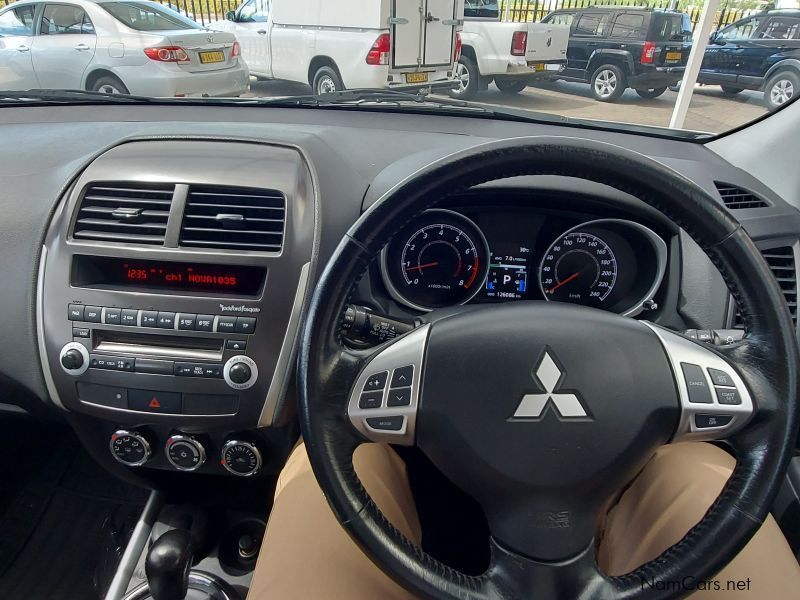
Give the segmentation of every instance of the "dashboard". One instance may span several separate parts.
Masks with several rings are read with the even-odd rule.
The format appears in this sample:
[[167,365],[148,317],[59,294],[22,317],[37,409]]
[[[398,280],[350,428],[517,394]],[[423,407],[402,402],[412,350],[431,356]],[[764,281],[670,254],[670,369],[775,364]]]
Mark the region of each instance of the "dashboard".
[[[15,284],[0,286],[0,333],[14,351],[0,353],[0,385],[6,402],[32,414],[67,419],[91,453],[109,469],[151,480],[180,472],[225,476],[259,477],[278,471],[296,438],[294,403],[295,352],[304,314],[314,286],[331,253],[358,217],[397,183],[437,158],[495,139],[527,135],[572,135],[619,144],[669,165],[720,199],[726,187],[760,200],[759,206],[734,210],[774,269],[796,311],[796,268],[800,213],[762,183],[698,143],[588,129],[443,116],[326,110],[201,107],[124,107],[60,107],[1,111],[0,136],[26,148],[0,160],[0,279]],[[400,323],[463,304],[539,301],[576,303],[652,321],[677,330],[710,330],[737,326],[736,308],[716,269],[691,239],[641,200],[610,187],[563,177],[507,178],[452,194],[411,222],[399,224],[352,293],[352,304]]]

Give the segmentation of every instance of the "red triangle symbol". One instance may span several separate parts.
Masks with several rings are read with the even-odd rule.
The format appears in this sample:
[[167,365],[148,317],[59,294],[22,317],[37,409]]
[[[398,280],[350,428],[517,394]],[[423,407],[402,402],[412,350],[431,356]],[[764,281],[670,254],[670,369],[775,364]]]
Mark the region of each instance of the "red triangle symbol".
[[149,403],[149,407],[152,408],[161,408],[161,405],[158,399],[154,396]]

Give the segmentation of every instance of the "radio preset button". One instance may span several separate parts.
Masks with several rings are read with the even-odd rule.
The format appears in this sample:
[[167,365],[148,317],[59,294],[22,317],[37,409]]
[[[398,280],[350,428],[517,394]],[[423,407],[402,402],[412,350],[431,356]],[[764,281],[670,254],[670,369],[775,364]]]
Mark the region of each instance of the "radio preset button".
[[195,314],[179,313],[178,320],[178,330],[195,330],[195,323],[197,319],[197,315]]
[[142,311],[141,326],[154,328],[158,326],[158,311],[151,311]]
[[84,318],[84,311],[85,307],[83,305],[73,304],[68,305],[68,319],[72,321],[82,321]]
[[174,329],[175,325],[175,321],[176,315],[174,312],[158,312],[158,327],[165,329]]
[[235,333],[249,334],[253,333],[256,327],[257,320],[253,317],[238,317],[236,320]]
[[104,321],[106,324],[119,325],[121,324],[121,309],[117,308],[105,308],[105,317]]
[[213,331],[214,319],[214,315],[208,315],[198,314],[195,325],[195,331]]
[[232,333],[236,330],[236,326],[237,318],[230,316],[219,316],[217,319],[217,326],[216,331],[220,333]]
[[97,306],[86,306],[84,312],[84,320],[88,322],[97,323],[102,323],[102,308]]
[[121,324],[125,326],[136,326],[138,323],[138,315],[139,311],[135,309],[123,309],[121,312]]

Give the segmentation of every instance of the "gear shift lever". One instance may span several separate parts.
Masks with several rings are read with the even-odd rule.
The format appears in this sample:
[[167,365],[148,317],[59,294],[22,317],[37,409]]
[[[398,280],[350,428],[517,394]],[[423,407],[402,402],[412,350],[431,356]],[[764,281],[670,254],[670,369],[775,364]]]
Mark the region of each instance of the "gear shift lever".
[[145,570],[150,590],[153,600],[184,600],[187,593],[189,572],[192,564],[193,550],[190,532],[182,529],[173,529],[160,536],[152,545],[147,555],[145,563]]

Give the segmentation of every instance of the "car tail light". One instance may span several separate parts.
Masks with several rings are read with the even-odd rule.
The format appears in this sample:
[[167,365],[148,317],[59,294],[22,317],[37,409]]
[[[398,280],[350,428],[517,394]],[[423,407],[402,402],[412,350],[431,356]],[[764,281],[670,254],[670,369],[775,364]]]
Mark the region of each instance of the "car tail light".
[[459,32],[456,32],[456,36],[454,53],[453,60],[454,63],[458,62],[461,54],[462,46],[462,42],[461,37]]
[[646,64],[653,64],[656,47],[655,42],[650,41],[646,41],[643,48],[641,56],[641,63]]
[[162,47],[150,47],[144,49],[145,54],[152,60],[162,62],[187,62],[190,60],[188,55],[183,48],[175,46],[164,46]]
[[515,31],[512,36],[511,49],[510,53],[514,56],[524,56],[526,52],[527,40],[527,31]]
[[384,33],[377,38],[367,55],[366,59],[366,63],[370,65],[386,65],[389,63],[390,43],[390,36],[388,33]]
[[230,58],[235,58],[239,56],[240,54],[240,45],[238,41],[234,41],[231,50]]

